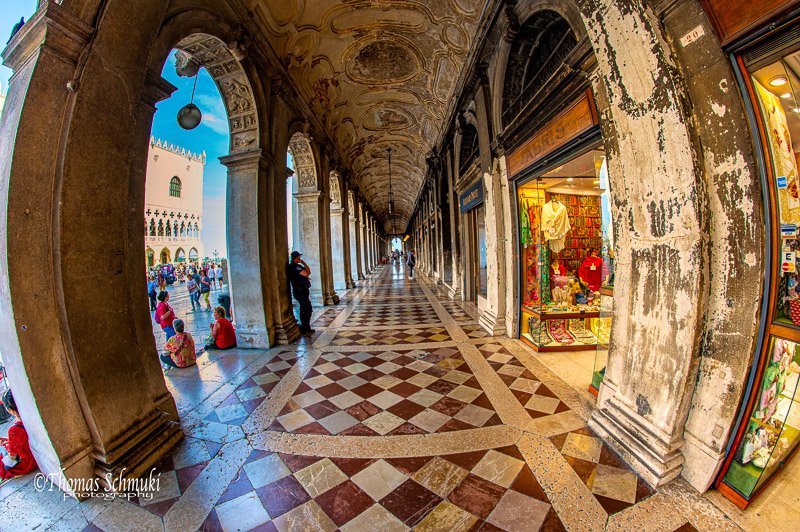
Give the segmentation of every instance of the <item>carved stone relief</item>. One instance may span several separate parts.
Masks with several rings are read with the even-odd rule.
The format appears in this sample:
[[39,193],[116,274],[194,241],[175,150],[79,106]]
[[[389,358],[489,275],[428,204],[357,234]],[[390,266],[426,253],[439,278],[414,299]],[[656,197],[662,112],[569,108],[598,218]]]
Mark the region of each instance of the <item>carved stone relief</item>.
[[330,192],[331,208],[339,209],[342,208],[342,203],[341,199],[340,186],[339,182],[340,176],[339,172],[333,170],[330,174]]
[[289,146],[289,150],[292,156],[297,177],[298,177],[298,189],[317,189],[317,175],[314,157],[309,140],[306,136],[301,133],[297,133],[290,139]]
[[[176,55],[176,72],[182,76],[195,76],[200,67],[204,67],[216,82],[227,111],[229,123],[231,153],[244,151],[258,146],[258,123],[253,92],[248,79],[239,62],[225,44],[218,38],[203,34],[194,34],[182,40],[176,47],[178,51]],[[241,49],[237,48],[236,52],[241,55]]]

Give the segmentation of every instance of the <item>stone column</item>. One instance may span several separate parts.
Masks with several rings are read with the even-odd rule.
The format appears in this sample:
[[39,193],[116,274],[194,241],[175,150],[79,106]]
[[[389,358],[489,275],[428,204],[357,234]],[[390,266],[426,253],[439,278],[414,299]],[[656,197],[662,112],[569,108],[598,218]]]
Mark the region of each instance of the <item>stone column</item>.
[[268,273],[266,258],[269,254],[267,241],[270,237],[267,202],[267,189],[269,178],[269,158],[259,149],[220,158],[220,162],[228,168],[227,191],[227,238],[229,269],[229,284],[238,346],[266,349],[275,343],[275,332],[271,326],[272,318],[266,280]]
[[324,303],[322,281],[322,264],[320,258],[323,251],[321,245],[320,222],[322,194],[319,190],[304,190],[300,186],[300,191],[293,196],[297,199],[298,223],[300,227],[300,245],[295,245],[303,255],[303,259],[308,265],[311,270],[311,295]]
[[346,269],[349,269],[349,259],[346,247],[346,240],[349,222],[347,213],[344,207],[340,181],[341,175],[336,171],[331,171],[330,176],[331,250],[333,281],[335,290],[343,290],[348,288]]
[[[110,80],[103,59],[113,57],[113,45],[105,34],[99,33],[92,49],[82,56],[95,31],[55,2],[44,3],[3,51],[3,63],[13,71],[0,126],[0,248],[4,266],[0,273],[0,346],[9,380],[41,472],[72,494],[64,479],[85,481],[102,474],[137,476],[150,469],[182,438],[174,400],[164,384],[144,293],[144,183],[147,149],[130,150],[132,139],[140,148],[146,147],[156,103],[176,90],[164,80],[128,66],[147,62],[146,54],[157,30],[153,24],[134,25],[126,35],[132,52],[119,72]],[[123,19],[159,20],[164,6],[118,6],[102,23],[123,29]],[[89,82],[84,90],[69,91],[80,56],[85,58],[82,80]],[[119,109],[126,109],[124,125],[119,122]],[[104,228],[87,234],[87,227]]]
[[361,253],[360,234],[358,218],[358,213],[359,209],[352,189],[348,194],[349,223],[350,241],[351,271],[351,275],[356,274],[359,281],[364,279],[361,262]]

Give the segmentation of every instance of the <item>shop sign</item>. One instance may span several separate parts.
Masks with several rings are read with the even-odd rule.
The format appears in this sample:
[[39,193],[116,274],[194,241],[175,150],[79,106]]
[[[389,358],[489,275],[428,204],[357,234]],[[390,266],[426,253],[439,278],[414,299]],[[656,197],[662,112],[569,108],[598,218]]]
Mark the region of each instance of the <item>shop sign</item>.
[[765,24],[779,15],[787,12],[799,4],[800,0],[701,0],[702,5],[708,16],[722,44],[726,45]]
[[484,199],[483,184],[481,180],[478,180],[475,184],[471,186],[463,193],[459,196],[460,210],[462,212],[466,212],[478,206],[483,203]]
[[784,273],[796,273],[795,252],[787,251],[782,253],[782,264],[781,268]]
[[781,224],[781,233],[782,237],[786,238],[791,237],[797,237],[797,224]]
[[591,94],[587,89],[581,98],[557,116],[541,130],[515,150],[509,155],[507,161],[510,176],[514,176],[532,164],[566,144],[570,141],[599,123]]

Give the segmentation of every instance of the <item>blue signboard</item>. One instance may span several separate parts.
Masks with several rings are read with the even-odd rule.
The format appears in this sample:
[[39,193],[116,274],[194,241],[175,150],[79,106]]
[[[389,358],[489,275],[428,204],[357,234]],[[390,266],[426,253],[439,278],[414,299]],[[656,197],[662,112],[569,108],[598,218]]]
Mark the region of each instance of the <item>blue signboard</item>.
[[484,194],[482,180],[479,180],[464,192],[460,196],[460,212],[466,212],[480,205],[484,202]]

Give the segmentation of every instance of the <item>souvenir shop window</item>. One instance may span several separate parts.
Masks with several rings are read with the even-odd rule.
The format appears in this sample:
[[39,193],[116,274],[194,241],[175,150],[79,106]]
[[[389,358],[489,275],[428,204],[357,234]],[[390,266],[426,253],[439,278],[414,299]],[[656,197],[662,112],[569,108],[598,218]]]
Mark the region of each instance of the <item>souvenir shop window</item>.
[[580,350],[593,349],[600,343],[606,343],[611,320],[600,320],[601,288],[611,280],[611,273],[604,255],[604,231],[599,173],[605,159],[602,150],[591,150],[518,186],[518,202],[520,222],[522,306],[521,311],[521,337],[539,350]]
[[753,88],[762,117],[773,177],[773,192],[775,199],[780,258],[777,272],[775,305],[773,323],[793,327],[800,327],[800,296],[798,284],[800,277],[798,270],[798,254],[800,247],[797,230],[800,223],[800,179],[798,175],[798,153],[800,137],[800,104],[797,97],[797,90],[800,86],[800,80],[797,73],[800,68],[800,52],[794,52],[778,61],[757,70],[752,77]]
[[482,297],[486,297],[488,288],[487,265],[487,244],[485,218],[485,206],[483,205],[475,209],[478,242],[477,240],[478,281],[479,293]]
[[785,339],[772,337],[768,352],[768,363],[760,386],[757,391],[756,403],[747,424],[747,429],[739,443],[730,466],[722,481],[746,498],[750,498],[781,467],[800,443],[800,408],[797,387],[800,370],[800,345]]

